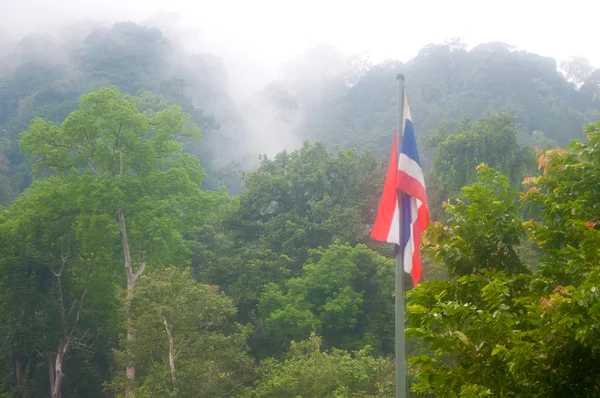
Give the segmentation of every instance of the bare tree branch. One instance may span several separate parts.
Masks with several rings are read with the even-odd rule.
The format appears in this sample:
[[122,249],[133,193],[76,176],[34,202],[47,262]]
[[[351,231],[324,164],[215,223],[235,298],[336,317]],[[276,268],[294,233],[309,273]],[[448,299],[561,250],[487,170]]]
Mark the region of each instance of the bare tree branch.
[[137,271],[134,276],[137,281],[137,278],[143,274],[146,264],[145,262],[141,262],[139,266]]
[[[80,303],[73,326],[68,337],[70,340],[76,328],[80,318],[80,316],[84,301],[84,298],[87,293],[87,289],[82,293],[80,301],[78,302]],[[77,301],[77,298],[73,303],[74,305]]]

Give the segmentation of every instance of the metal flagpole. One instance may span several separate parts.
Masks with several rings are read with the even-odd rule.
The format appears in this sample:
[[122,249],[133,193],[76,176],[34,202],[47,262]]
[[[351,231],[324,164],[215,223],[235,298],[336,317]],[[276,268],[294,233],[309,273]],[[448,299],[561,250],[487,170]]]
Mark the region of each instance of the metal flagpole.
[[[403,192],[398,190],[398,200],[400,209],[399,213],[400,245],[395,261],[395,351],[396,385],[396,398],[405,398],[407,389],[406,384],[405,320],[405,293],[404,288],[403,245],[402,229],[403,219]],[[404,99],[405,83],[403,74],[397,74],[398,90],[397,131],[397,156],[399,157],[402,146]]]

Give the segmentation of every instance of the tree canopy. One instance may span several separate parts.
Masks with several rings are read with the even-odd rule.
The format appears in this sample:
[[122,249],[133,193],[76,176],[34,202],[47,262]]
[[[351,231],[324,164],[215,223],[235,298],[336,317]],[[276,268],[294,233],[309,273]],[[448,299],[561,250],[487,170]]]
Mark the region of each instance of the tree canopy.
[[[575,142],[566,150],[539,151],[538,159],[542,174],[523,181],[529,188],[520,198],[521,202],[541,207],[540,218],[522,222],[528,236],[540,247],[541,255],[537,269],[532,272],[506,273],[507,266],[490,268],[465,274],[457,267],[451,266],[456,260],[461,232],[456,229],[436,243],[440,259],[450,265],[452,272],[460,278],[425,282],[409,293],[409,333],[422,339],[431,348],[431,354],[411,358],[418,380],[413,391],[433,393],[442,396],[595,396],[598,392],[595,326],[598,295],[596,286],[598,275],[595,257],[598,249],[597,211],[594,205],[598,192],[591,176],[598,171],[597,153],[600,136],[600,124],[587,126],[588,143]],[[518,258],[505,256],[511,246],[503,245],[499,250],[491,248],[470,255],[472,262],[482,255],[493,263],[519,265]],[[489,201],[485,191],[470,186],[465,193],[479,200],[452,209],[466,215],[477,209],[481,200]],[[491,188],[497,182],[485,179],[491,171],[482,169],[483,182]],[[516,225],[518,218],[512,217],[503,220],[505,226]],[[487,228],[488,233],[505,229],[491,223]]]

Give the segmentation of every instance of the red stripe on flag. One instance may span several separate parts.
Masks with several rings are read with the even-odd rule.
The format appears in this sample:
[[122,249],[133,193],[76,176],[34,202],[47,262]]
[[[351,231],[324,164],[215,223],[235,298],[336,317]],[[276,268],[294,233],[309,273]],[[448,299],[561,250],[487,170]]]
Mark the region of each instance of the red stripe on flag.
[[392,148],[392,152],[381,199],[380,202],[378,211],[371,235],[373,239],[386,242],[388,237],[395,209],[397,205],[397,182],[398,166],[397,143],[397,135],[395,135]]
[[406,173],[402,170],[398,170],[397,183],[397,187],[407,194],[420,200],[421,202],[426,203],[426,193],[425,189],[421,183]]
[[412,276],[414,287],[418,284],[421,278],[422,274],[420,250],[420,246],[422,241],[422,235],[429,223],[429,213],[426,202],[423,202],[421,206],[419,207],[416,221],[413,226],[414,230],[413,238],[414,240],[413,257],[413,261],[411,273],[411,278]]

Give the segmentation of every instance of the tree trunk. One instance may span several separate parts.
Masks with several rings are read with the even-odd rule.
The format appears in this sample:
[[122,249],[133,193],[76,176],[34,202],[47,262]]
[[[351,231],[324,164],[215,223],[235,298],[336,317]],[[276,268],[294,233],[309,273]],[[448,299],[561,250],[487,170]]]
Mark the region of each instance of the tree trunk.
[[[28,396],[27,392],[25,391],[24,380],[24,365],[21,353],[16,353],[15,358],[14,369],[15,373],[17,389],[17,393],[19,397],[24,398]],[[19,309],[20,317],[24,320],[25,312],[25,302],[23,298]],[[22,327],[25,322],[20,320],[16,323],[17,327]]]
[[[61,248],[61,266],[59,272],[55,272],[53,268],[51,268],[56,278],[58,295],[60,305],[61,329],[62,334],[56,356],[54,367],[52,364],[52,355],[48,353],[48,364],[50,376],[50,388],[51,398],[59,398],[62,382],[64,376],[63,371],[63,360],[65,355],[69,348],[70,336],[68,331],[67,314],[65,308],[62,283],[62,274],[65,268],[68,256]],[[72,310],[77,301],[72,302]],[[79,312],[76,319],[79,320]]]
[[[22,388],[23,378],[23,367],[22,362],[20,358],[15,359],[15,373],[17,386],[17,390],[20,392]],[[18,395],[22,395],[21,393]]]
[[[56,357],[54,368],[53,375],[51,375],[51,398],[61,398],[61,391],[62,383],[64,376],[63,369],[63,365],[64,357],[69,348],[69,339],[66,341],[61,341]],[[51,357],[49,354],[49,363],[51,366]]]
[[14,370],[16,381],[16,396],[20,398],[26,398],[29,396],[24,382],[25,370],[25,361],[24,357],[20,354],[15,354],[14,366]]
[[[56,285],[60,307],[60,314],[61,336],[53,365],[52,354],[48,352],[47,357],[50,382],[50,394],[51,398],[57,398],[61,397],[61,389],[64,376],[63,367],[63,363],[66,355],[69,351],[73,336],[80,318],[82,308],[84,304],[84,300],[87,290],[82,291],[80,297],[72,302],[70,308],[67,313],[63,292],[62,276],[69,257],[69,248],[61,247],[61,267],[57,273],[50,264],[50,268],[56,279]],[[69,322],[69,317],[76,309],[76,316],[71,326]],[[90,273],[93,261],[90,265]]]
[[50,393],[52,397],[52,395],[55,389],[55,375],[53,362],[52,358],[52,355],[49,351],[47,354],[47,362],[49,375],[50,387]]
[[[136,334],[132,325],[131,302],[136,280],[144,272],[145,264],[141,263],[134,274],[131,262],[131,257],[127,235],[124,213],[122,209],[118,209],[118,215],[121,239],[124,258],[124,264],[127,280],[127,297],[125,303],[125,312],[127,327],[127,340],[129,344],[135,340]],[[136,372],[134,355],[130,349],[128,353],[129,359],[126,369],[126,376],[131,383],[127,388],[126,393],[126,398],[130,398],[134,397],[133,384]]]
[[163,321],[169,342],[169,363],[172,381],[174,391],[176,390],[175,361],[175,347],[174,340],[172,335],[171,330],[165,317]]
[[[135,374],[136,370],[134,361],[134,357],[133,353],[129,352],[130,361],[128,363],[126,369],[126,375],[129,380],[133,382],[135,379]],[[128,318],[127,327],[127,339],[129,343],[133,342],[135,339],[135,332],[130,323]],[[133,391],[128,390],[126,395],[129,397],[133,397]]]

